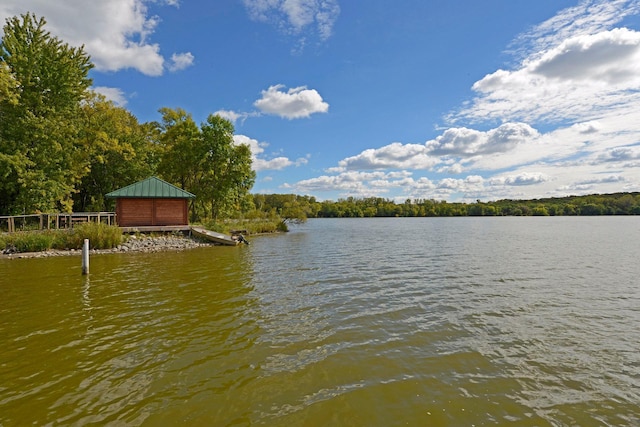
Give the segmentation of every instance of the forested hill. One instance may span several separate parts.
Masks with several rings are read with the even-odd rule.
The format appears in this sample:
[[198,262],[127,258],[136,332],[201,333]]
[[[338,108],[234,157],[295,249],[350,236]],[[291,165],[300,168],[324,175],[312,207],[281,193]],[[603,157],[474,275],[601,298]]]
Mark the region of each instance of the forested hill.
[[291,195],[254,195],[255,207],[265,212],[271,212],[286,218],[319,218],[360,217],[440,217],[463,216],[566,216],[589,215],[640,215],[640,192],[596,195],[574,196],[528,200],[500,200],[492,202],[459,203],[431,200],[407,200],[403,203],[396,203],[392,200],[374,197],[368,198],[351,198],[318,202],[314,197]]

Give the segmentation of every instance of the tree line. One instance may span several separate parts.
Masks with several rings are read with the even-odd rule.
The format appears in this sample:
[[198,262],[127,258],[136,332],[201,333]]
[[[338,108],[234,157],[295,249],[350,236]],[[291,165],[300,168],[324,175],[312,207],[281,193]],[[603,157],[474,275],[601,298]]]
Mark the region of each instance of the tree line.
[[640,193],[617,193],[597,195],[573,196],[527,200],[500,200],[492,202],[483,202],[478,200],[474,203],[453,203],[428,199],[407,200],[401,204],[389,199],[376,197],[364,198],[350,197],[336,201],[317,201],[314,197],[306,196],[273,194],[269,195],[254,195],[254,205],[260,210],[292,220],[311,218],[353,218],[376,217],[448,217],[471,216],[556,216],[601,215],[640,215]]
[[6,215],[45,212],[97,211],[110,210],[112,201],[105,200],[104,194],[150,176],[156,175],[196,195],[190,210],[193,220],[203,218],[223,218],[250,207],[252,200],[249,192],[255,180],[249,146],[233,144],[234,128],[232,122],[211,114],[204,123],[197,125],[189,113],[181,109],[162,108],[160,122],[139,123],[133,114],[91,90],[92,80],[88,74],[94,66],[83,47],[72,47],[50,34],[46,29],[46,20],[29,14],[7,19],[0,45],[0,214]]

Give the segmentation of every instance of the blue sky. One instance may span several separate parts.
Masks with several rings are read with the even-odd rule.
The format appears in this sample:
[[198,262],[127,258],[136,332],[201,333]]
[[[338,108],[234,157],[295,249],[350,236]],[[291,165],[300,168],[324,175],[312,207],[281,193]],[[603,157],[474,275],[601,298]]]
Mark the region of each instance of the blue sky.
[[408,198],[462,201],[533,198],[640,190],[640,0],[548,0],[526,1],[500,0],[100,0],[2,0],[0,19],[29,11],[46,18],[50,31],[72,45],[84,44],[97,68],[91,71],[95,89],[135,114],[141,122],[160,120],[160,107],[184,108],[200,123],[210,114],[219,114],[235,122],[235,142],[251,145],[257,177],[253,192],[305,194],[324,199],[377,196],[402,201]]

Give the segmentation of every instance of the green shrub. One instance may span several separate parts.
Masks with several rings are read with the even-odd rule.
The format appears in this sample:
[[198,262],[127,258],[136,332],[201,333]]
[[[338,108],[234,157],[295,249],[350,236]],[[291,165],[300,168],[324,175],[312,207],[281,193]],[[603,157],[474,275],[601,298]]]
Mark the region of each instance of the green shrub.
[[36,252],[45,251],[51,248],[54,240],[54,234],[47,232],[42,233],[40,232],[26,232],[16,236],[16,238],[13,244],[18,252]]
[[119,227],[109,225],[102,223],[96,223],[90,222],[75,226],[74,228],[68,231],[62,231],[60,235],[56,237],[53,243],[53,247],[57,249],[81,249],[85,239],[89,239],[89,244],[91,249],[109,249],[114,247],[121,243],[122,239],[122,233]]

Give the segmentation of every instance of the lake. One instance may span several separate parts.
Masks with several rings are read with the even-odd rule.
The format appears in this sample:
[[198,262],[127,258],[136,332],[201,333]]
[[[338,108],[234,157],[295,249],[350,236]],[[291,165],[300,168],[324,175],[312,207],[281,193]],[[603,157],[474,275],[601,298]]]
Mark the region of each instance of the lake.
[[501,218],[424,218],[316,219],[292,228],[291,233],[250,238],[251,246],[201,248],[179,252],[93,255],[90,276],[82,276],[80,256],[0,261],[0,425],[146,425],[393,426],[397,425],[640,426],[640,217],[505,217]]

